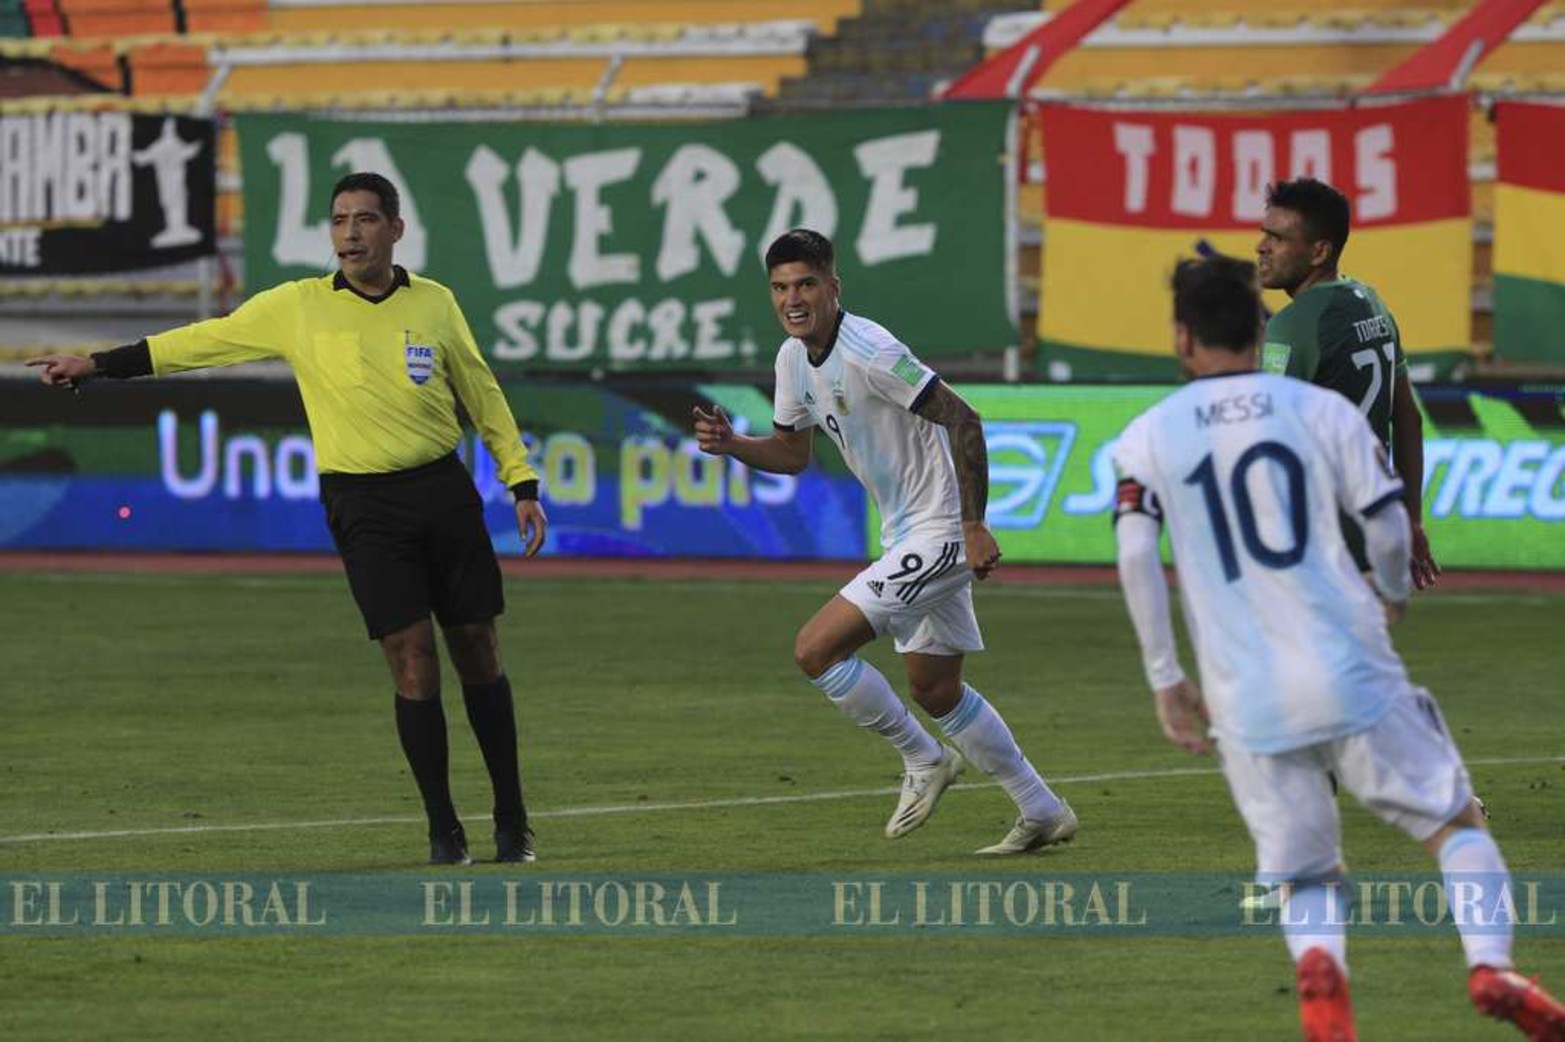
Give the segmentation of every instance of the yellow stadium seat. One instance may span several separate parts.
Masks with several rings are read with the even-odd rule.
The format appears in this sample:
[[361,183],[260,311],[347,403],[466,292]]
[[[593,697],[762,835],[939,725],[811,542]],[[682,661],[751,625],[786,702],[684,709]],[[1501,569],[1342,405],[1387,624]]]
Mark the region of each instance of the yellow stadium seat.
[[1133,10],[1118,15],[1114,20],[1115,27],[1128,31],[1167,30],[1171,29],[1177,19],[1177,15],[1169,12],[1153,12],[1141,13]]
[[1494,93],[1503,92],[1511,88],[1512,77],[1509,73],[1482,72],[1470,75],[1467,85],[1473,90],[1486,93]]
[[657,23],[644,26],[645,31],[649,34],[648,38],[658,42],[671,42],[678,39],[683,35],[684,27],[682,23]]
[[1186,27],[1200,29],[1235,29],[1242,20],[1238,13],[1226,10],[1220,11],[1191,12],[1180,16],[1178,24]]
[[627,35],[626,25],[610,23],[611,24],[594,24],[570,27],[566,32],[566,39],[573,43],[592,45],[609,44],[619,41]]
[[1142,99],[1157,96],[1150,80],[1132,80],[1115,85],[1115,90],[1109,96],[1117,98],[1134,99]]
[[1357,28],[1366,22],[1369,16],[1366,12],[1358,9],[1348,9],[1328,8],[1323,10],[1312,11],[1308,16],[1308,22],[1313,27],[1326,30],[1349,30]]
[[39,59],[46,58],[52,49],[57,38],[0,38],[0,58],[15,59]]
[[1242,18],[1245,25],[1252,28],[1271,30],[1293,28],[1306,21],[1307,13],[1299,10],[1281,11],[1259,10],[1245,13]]
[[507,36],[514,42],[543,44],[561,41],[566,39],[566,28],[559,26],[541,26],[507,30]]
[[1387,9],[1375,13],[1375,21],[1382,25],[1392,27],[1416,27],[1441,21],[1438,12],[1424,8],[1411,8],[1407,9]]
[[456,31],[450,37],[452,42],[465,46],[498,46],[509,42],[509,36],[505,30],[496,28],[480,28]]

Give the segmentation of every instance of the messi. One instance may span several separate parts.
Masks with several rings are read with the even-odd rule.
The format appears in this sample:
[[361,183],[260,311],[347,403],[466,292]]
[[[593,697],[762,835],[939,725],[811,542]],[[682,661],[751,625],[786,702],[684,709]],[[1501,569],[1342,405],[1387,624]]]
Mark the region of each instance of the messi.
[[1195,419],[1198,428],[1206,428],[1215,425],[1238,423],[1271,416],[1273,412],[1273,404],[1270,394],[1265,392],[1255,392],[1216,400],[1206,406],[1195,408]]

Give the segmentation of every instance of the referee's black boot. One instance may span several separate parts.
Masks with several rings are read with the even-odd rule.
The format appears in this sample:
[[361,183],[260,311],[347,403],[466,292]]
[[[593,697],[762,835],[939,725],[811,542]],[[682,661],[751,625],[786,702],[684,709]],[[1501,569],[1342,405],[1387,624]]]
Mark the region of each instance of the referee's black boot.
[[518,823],[497,823],[495,830],[496,862],[505,863],[530,863],[536,860],[534,844],[535,840],[533,833],[524,820]]
[[473,863],[468,853],[467,843],[463,827],[458,823],[449,829],[440,831],[431,830],[429,865],[456,865],[465,866]]

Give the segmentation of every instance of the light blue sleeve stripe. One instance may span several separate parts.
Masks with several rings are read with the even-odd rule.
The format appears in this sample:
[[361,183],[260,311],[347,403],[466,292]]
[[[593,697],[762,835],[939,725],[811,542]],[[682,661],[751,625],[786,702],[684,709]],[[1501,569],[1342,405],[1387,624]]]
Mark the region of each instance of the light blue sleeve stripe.
[[843,322],[838,331],[838,339],[853,355],[867,360],[873,358],[877,351],[876,347],[859,333],[850,329],[847,321]]

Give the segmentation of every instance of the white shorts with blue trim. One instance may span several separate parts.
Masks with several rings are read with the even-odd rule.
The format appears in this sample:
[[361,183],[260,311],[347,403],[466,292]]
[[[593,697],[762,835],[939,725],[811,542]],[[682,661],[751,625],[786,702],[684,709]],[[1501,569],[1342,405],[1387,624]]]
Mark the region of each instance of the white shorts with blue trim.
[[984,649],[971,596],[972,573],[966,562],[964,542],[959,538],[952,540],[907,540],[892,548],[843,587],[839,594],[860,609],[878,635],[892,634],[896,652],[941,655],[958,655]]
[[1343,860],[1339,811],[1327,771],[1376,816],[1422,842],[1467,808],[1473,794],[1470,778],[1433,697],[1423,688],[1409,686],[1380,720],[1364,731],[1279,754],[1257,754],[1219,744],[1223,770],[1236,804],[1255,843],[1258,875],[1269,880],[1322,878],[1332,874]]

